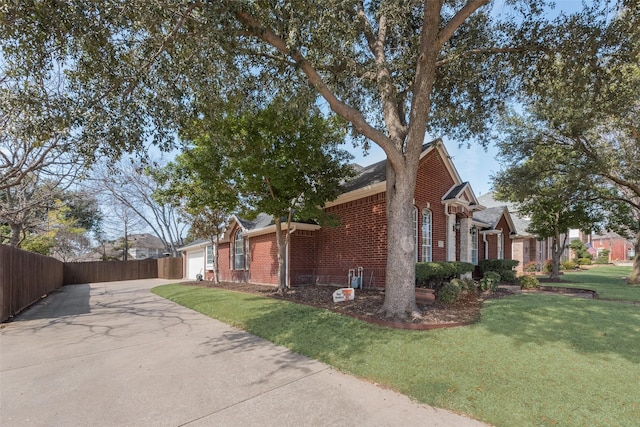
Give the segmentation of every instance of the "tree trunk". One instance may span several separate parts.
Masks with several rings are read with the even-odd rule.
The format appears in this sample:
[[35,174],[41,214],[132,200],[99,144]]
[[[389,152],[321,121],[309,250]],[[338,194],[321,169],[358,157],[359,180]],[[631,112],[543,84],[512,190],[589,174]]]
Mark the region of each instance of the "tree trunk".
[[211,238],[213,255],[213,261],[212,259],[213,264],[214,282],[216,285],[220,283],[219,276],[219,261],[218,256],[219,238],[219,234],[216,234],[215,242],[213,238],[212,240]]
[[10,223],[11,234],[10,235],[10,243],[9,241],[10,246],[15,247],[19,247],[21,242],[20,233],[21,235],[21,230],[20,226],[14,223]]
[[384,303],[380,310],[385,316],[403,319],[409,314],[419,317],[420,313],[415,301],[415,247],[412,214],[413,208],[412,203],[415,184],[415,180],[403,175],[396,175],[388,164],[386,196],[387,212],[387,259],[385,293]]
[[552,250],[552,269],[550,279],[559,279],[560,275],[560,261],[564,248],[566,241],[567,235],[565,232],[565,238],[563,242],[560,242],[560,237],[559,233],[556,233],[556,236],[553,237]]
[[276,235],[277,249],[278,257],[277,255],[278,265],[278,287],[277,294],[285,294],[287,289],[286,276],[286,268],[285,264],[286,258],[286,242],[283,236],[282,231],[282,223],[281,218],[276,216],[275,221],[275,229]]
[[640,285],[640,232],[637,233],[634,245],[635,250],[635,254],[633,262],[632,271],[629,280],[629,284]]

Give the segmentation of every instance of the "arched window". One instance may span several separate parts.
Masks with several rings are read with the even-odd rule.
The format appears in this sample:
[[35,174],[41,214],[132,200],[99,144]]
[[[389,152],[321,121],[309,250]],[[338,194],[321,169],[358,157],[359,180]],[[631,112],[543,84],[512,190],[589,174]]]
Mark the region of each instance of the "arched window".
[[244,259],[245,261],[244,252],[244,241],[243,236],[240,230],[235,234],[234,245],[234,270],[240,270],[244,269]]
[[422,214],[422,262],[432,262],[432,212],[427,209],[423,209]]
[[415,206],[413,209],[413,222],[414,238],[414,242],[415,262],[418,262],[419,258],[418,257],[418,210]]

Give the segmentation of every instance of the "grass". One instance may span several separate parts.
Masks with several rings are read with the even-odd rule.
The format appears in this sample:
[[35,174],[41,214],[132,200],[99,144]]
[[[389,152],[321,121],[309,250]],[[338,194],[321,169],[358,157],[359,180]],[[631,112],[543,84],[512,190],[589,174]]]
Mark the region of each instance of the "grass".
[[429,331],[405,331],[379,327],[331,312],[277,300],[207,288],[167,285],[153,289],[157,294],[305,355],[329,364],[341,370],[397,390],[420,402],[464,413],[497,426],[579,425],[592,426],[637,426],[640,415],[640,310],[636,305],[568,297],[530,294],[488,301],[483,308],[481,321],[473,326]]
[[631,267],[617,266],[594,266],[588,270],[576,271],[568,271],[560,277],[565,280],[571,283],[554,283],[553,286],[568,287],[576,287],[594,290],[598,293],[599,298],[608,299],[630,301],[640,301],[640,286],[633,286],[625,283],[625,279],[629,277],[631,272]]

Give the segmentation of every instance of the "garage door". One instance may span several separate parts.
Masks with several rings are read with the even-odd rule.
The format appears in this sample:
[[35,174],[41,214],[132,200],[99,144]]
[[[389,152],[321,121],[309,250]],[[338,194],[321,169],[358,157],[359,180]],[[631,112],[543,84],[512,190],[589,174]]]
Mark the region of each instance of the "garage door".
[[204,276],[204,251],[201,250],[187,253],[187,278],[194,280],[196,279],[196,275],[201,274]]

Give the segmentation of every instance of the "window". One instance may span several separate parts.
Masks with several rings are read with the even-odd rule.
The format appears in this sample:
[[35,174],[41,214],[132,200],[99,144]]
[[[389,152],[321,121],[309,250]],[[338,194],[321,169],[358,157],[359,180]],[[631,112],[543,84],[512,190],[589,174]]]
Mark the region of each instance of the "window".
[[474,265],[478,265],[478,231],[474,226],[471,230],[471,263]]
[[432,212],[425,208],[422,212],[422,262],[432,262]]
[[414,249],[415,255],[414,253],[415,262],[418,262],[418,211],[416,207],[414,207],[413,210],[413,219],[414,241]]
[[207,245],[209,246],[206,246],[206,265],[207,269],[213,269],[213,248],[211,245]]
[[245,264],[244,251],[244,241],[243,236],[241,231],[237,231],[234,241],[234,270],[240,270],[244,269]]
[[497,236],[497,259],[504,259],[504,235],[500,232]]

